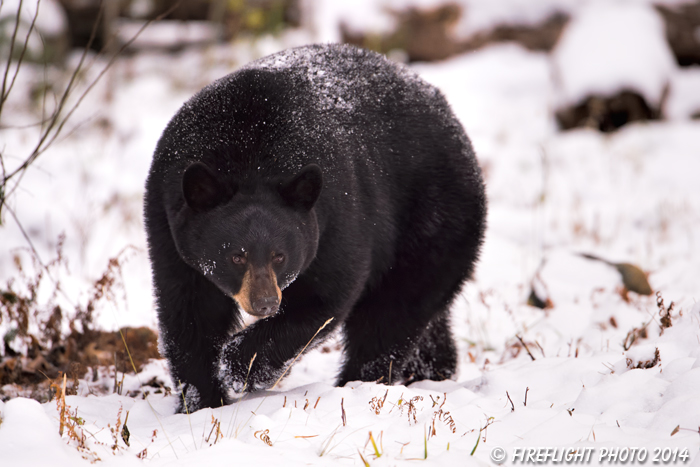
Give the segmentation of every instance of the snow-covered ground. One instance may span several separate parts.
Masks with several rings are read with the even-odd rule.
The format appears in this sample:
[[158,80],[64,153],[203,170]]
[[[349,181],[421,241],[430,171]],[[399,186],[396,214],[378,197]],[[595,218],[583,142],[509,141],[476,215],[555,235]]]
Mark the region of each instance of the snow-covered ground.
[[[665,58],[660,30],[649,28],[649,39],[657,57],[613,56],[615,75],[604,66],[582,78],[597,80],[603,90],[620,85],[626,70],[633,70],[641,92],[653,95],[669,80],[668,120],[626,126],[612,135],[588,130],[557,132],[552,112],[562,96],[562,76],[576,72],[571,54],[582,53],[573,39],[552,54],[533,53],[513,44],[493,46],[439,63],[413,65],[414,70],[443,90],[473,142],[486,176],[489,200],[489,226],[477,275],[453,305],[453,328],[461,349],[458,380],[388,387],[370,383],[332,387],[340,356],[333,341],[303,357],[276,390],[249,395],[231,406],[174,416],[175,396],[151,393],[145,398],[89,395],[90,388],[107,382],[81,383],[81,395],[65,397],[71,413],[82,420],[75,430],[86,437],[82,448],[65,427],[60,438],[57,402],[42,404],[19,397],[0,404],[0,465],[80,465],[82,458],[117,465],[140,464],[143,458],[155,465],[188,465],[202,462],[270,465],[408,465],[419,460],[432,465],[489,465],[503,448],[509,465],[529,448],[553,448],[549,456],[566,456],[570,448],[590,457],[590,464],[610,463],[636,447],[636,463],[682,463],[683,452],[698,463],[700,410],[700,121],[688,117],[700,109],[700,75],[697,69],[680,70]],[[299,31],[237,44],[185,51],[175,55],[141,54],[120,59],[71,118],[74,127],[30,168],[10,203],[45,262],[51,259],[59,233],[66,233],[64,252],[70,271],[59,277],[68,298],[84,301],[79,292],[103,272],[109,259],[131,244],[123,270],[126,296],[98,310],[98,325],[109,330],[128,325],[156,326],[141,213],[143,186],[155,144],[168,120],[185,100],[204,85],[259,56],[319,38]],[[607,264],[583,258],[580,253],[594,254],[610,261],[634,263],[649,273],[651,287],[662,294],[666,309],[673,302],[672,327],[662,329],[655,296],[622,295],[620,274]],[[27,97],[43,71],[26,65],[3,115],[2,125],[34,122],[41,106]],[[0,229],[0,283],[16,274],[11,257],[28,244],[12,219],[6,214]],[[30,128],[0,131],[2,149],[16,161],[30,151],[38,130]],[[163,361],[156,361],[137,376],[125,376],[125,390],[135,390],[155,376],[171,384]],[[554,305],[545,311],[525,305],[533,284]],[[112,433],[128,412],[129,446]]]

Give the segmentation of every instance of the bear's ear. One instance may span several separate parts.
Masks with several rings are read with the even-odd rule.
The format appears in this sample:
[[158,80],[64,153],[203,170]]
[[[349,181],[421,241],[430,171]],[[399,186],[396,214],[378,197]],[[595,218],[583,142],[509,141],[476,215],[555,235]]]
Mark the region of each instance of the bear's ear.
[[214,172],[206,165],[200,162],[195,162],[186,168],[182,181],[182,190],[186,201],[189,206],[196,211],[204,211],[212,208],[219,204],[224,196],[224,192],[223,188],[217,179]]
[[309,164],[302,169],[298,174],[282,182],[279,187],[279,192],[284,200],[293,207],[306,210],[310,210],[316,202],[321,192],[322,186],[322,172],[320,167],[315,164]]

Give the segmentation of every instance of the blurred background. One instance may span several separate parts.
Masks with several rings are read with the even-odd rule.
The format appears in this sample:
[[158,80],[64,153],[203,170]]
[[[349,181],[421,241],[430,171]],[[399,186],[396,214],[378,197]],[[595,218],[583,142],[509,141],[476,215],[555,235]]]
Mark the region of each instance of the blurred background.
[[591,351],[605,340],[619,342],[656,307],[653,292],[661,291],[680,308],[693,306],[699,294],[700,242],[700,2],[681,0],[205,0],[3,0],[0,9],[0,163],[0,356],[0,385],[65,369],[69,362],[112,364],[119,340],[111,330],[145,327],[129,346],[142,346],[145,358],[155,356],[156,321],[142,218],[143,188],[153,150],[164,127],[180,106],[202,87],[253,60],[289,47],[318,42],[344,42],[375,50],[406,65],[443,91],[473,142],[485,176],[490,204],[488,236],[475,280],[455,305],[455,328],[462,346],[463,374],[519,347],[513,335],[533,330],[539,346],[556,349],[576,341]]

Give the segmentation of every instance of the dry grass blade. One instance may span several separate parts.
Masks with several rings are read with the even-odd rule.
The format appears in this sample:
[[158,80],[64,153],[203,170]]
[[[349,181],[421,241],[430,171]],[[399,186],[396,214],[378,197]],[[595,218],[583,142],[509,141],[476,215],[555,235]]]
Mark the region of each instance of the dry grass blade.
[[311,343],[316,336],[335,318],[331,317],[319,328],[307,343],[288,366],[270,389],[274,389],[278,384],[282,380],[289,370],[297,360],[299,357],[306,349]]
[[187,403],[184,391],[182,390],[183,388],[181,381],[179,381],[181,394],[182,399],[184,404],[185,410],[188,420],[195,450],[197,450],[197,447],[195,437],[193,431],[190,414],[187,404]]
[[66,404],[65,400],[66,386],[66,382],[67,378],[65,373],[63,376],[63,380],[60,399],[59,402],[60,409],[59,422],[59,436],[63,437],[63,433],[66,422]]
[[381,457],[383,453],[381,452],[380,451],[376,443],[371,431],[369,433],[369,439],[373,447],[375,456],[377,458]]
[[359,450],[359,448],[357,451],[359,456],[360,456],[362,462],[365,467],[370,467],[370,465],[366,459],[364,458]]
[[246,377],[242,391],[245,392],[247,386],[250,373],[253,363],[255,360],[257,356],[257,352],[256,352],[251,359],[249,363],[249,367],[248,368]]
[[427,438],[427,434],[425,426],[424,429],[424,460],[427,460],[428,456]]
[[[243,396],[239,398],[239,399],[236,405],[236,409],[232,415],[229,424],[229,430],[228,428],[229,437],[235,436],[236,437],[238,436],[239,432],[237,428],[235,428],[241,403],[247,394],[245,391],[247,387],[249,376],[253,363],[257,356],[257,351],[250,360],[248,370],[242,391],[244,392]],[[285,400],[286,403],[286,397]]]

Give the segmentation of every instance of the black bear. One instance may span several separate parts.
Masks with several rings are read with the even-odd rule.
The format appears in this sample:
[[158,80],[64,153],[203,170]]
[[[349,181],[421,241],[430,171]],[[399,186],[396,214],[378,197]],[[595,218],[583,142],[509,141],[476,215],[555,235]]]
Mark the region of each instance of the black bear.
[[[410,71],[376,53],[346,45],[313,45],[285,51],[256,61],[204,88],[183,106],[166,127],[158,143],[146,185],[145,219],[160,329],[161,350],[168,361],[174,382],[182,387],[185,402],[179,411],[219,406],[230,402],[229,391],[269,389],[326,321],[333,318],[308,347],[312,349],[340,325],[344,335],[344,363],[336,384],[357,380],[407,383],[415,380],[452,378],[456,370],[456,350],[449,326],[448,307],[474,269],[485,230],[486,199],[481,173],[468,137],[440,92]],[[260,319],[244,329],[241,310]]]

